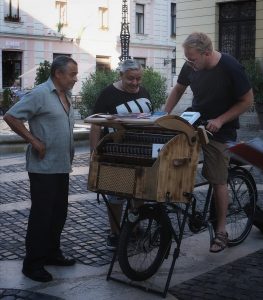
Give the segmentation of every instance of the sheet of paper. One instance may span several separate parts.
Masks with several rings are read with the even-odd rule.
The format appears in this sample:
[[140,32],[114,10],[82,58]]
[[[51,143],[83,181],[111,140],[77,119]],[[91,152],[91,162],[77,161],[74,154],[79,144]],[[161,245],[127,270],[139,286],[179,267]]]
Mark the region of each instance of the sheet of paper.
[[157,158],[159,154],[159,153],[163,147],[165,145],[163,144],[152,144],[152,158]]

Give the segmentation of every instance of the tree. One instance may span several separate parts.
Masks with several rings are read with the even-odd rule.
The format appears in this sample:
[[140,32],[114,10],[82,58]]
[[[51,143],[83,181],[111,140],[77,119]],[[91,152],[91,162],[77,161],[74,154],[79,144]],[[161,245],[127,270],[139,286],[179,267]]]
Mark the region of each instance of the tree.
[[[98,70],[95,72],[90,74],[89,78],[88,78],[83,82],[82,87],[80,94],[82,99],[80,106],[80,113],[83,118],[91,114],[97,98],[102,90],[108,85],[118,80],[120,74],[116,71],[104,71]],[[166,78],[162,77],[159,73],[155,71],[151,68],[146,68],[143,73],[142,82],[142,86],[144,86],[150,94],[153,105],[153,109],[156,110],[160,109],[161,105],[164,104],[167,94],[166,90],[167,88],[166,82]]]
[[37,69],[35,81],[35,85],[38,85],[46,81],[50,75],[50,71],[51,65],[46,59],[43,63],[40,63],[39,67]]
[[12,93],[10,88],[5,88],[3,92],[3,96],[2,107],[3,113],[4,113],[11,107],[13,103],[12,98]]
[[263,73],[260,61],[255,59],[252,59],[244,61],[242,63],[245,68],[248,77],[252,86],[254,95],[254,99],[255,103],[259,103],[263,104]]
[[89,77],[82,83],[82,88],[80,93],[82,100],[80,106],[80,113],[82,117],[85,117],[91,114],[92,110],[99,95],[102,90],[108,85],[118,80],[119,76],[118,72],[116,71],[109,70],[105,71],[98,70],[93,73],[91,73]]
[[160,72],[154,71],[152,67],[148,67],[144,70],[142,80],[142,86],[145,87],[150,94],[150,98],[152,102],[153,106],[153,110],[155,111],[161,108],[162,105],[164,104],[167,97],[167,86],[166,81],[168,80],[159,73]]

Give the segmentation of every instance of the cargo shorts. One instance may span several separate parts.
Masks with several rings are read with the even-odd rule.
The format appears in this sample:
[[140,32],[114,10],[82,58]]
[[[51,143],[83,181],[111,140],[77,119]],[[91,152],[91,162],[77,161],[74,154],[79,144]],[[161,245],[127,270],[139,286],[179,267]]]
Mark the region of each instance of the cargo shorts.
[[227,149],[227,145],[213,140],[211,139],[207,145],[202,146],[203,151],[204,159],[202,174],[210,183],[215,184],[226,184],[228,177],[228,169],[230,157],[229,151],[228,153]]

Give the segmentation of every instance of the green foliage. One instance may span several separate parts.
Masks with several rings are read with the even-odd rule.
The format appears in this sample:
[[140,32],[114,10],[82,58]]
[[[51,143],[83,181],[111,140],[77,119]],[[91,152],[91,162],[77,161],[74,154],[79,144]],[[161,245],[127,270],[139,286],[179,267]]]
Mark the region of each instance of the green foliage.
[[154,71],[152,67],[148,68],[148,67],[144,70],[142,80],[142,86],[146,88],[146,89],[150,94],[150,98],[153,104],[153,110],[155,111],[161,108],[162,105],[164,104],[167,97],[167,89],[166,78],[162,77],[161,74],[156,71]]
[[[80,106],[80,113],[83,118],[90,115],[97,99],[101,91],[108,85],[118,80],[119,78],[119,72],[110,70],[112,71],[98,71],[91,73],[89,77],[82,84],[82,88],[80,93],[82,100]],[[142,86],[144,86],[150,94],[153,105],[153,109],[156,110],[160,108],[162,104],[164,104],[167,94],[166,89],[167,91],[166,79],[157,72],[150,68],[146,68],[143,73],[142,82]]]
[[3,97],[2,106],[5,112],[6,111],[12,106],[12,93],[10,88],[5,88],[3,92]]
[[254,94],[254,101],[257,103],[263,103],[263,74],[259,60],[251,59],[246,61],[245,60],[242,64],[244,65],[247,74],[252,86]]
[[118,80],[119,76],[118,72],[116,71],[109,70],[107,71],[97,71],[93,73],[91,73],[89,77],[82,83],[82,88],[80,93],[82,100],[80,106],[80,113],[82,117],[85,117],[91,114],[92,110],[99,95],[102,90],[108,85]]
[[45,60],[42,64],[41,62],[39,66],[37,69],[35,81],[35,85],[38,85],[46,81],[50,75],[51,64],[50,62]]

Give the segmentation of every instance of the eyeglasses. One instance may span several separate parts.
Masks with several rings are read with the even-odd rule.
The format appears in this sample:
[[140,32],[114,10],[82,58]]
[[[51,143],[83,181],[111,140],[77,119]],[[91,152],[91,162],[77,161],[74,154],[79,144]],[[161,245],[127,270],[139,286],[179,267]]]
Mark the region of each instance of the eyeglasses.
[[194,67],[195,63],[194,61],[191,61],[185,58],[183,58],[184,60],[189,66]]

